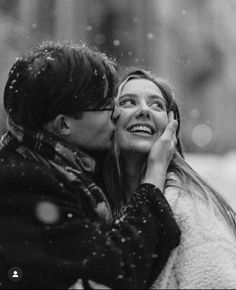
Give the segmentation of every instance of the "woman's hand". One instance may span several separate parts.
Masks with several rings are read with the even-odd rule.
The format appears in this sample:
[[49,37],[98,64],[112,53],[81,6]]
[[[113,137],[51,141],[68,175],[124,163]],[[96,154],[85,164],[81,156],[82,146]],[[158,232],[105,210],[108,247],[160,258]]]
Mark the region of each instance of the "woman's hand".
[[174,120],[174,115],[171,111],[168,116],[169,121],[167,126],[165,130],[161,136],[154,142],[149,153],[147,164],[146,172],[144,178],[142,182],[145,183],[149,183],[153,184],[163,191],[166,178],[167,169],[175,151],[175,147],[177,142],[176,135],[176,131],[178,124],[176,120]]
[[[89,279],[88,283],[92,290],[93,289],[112,289],[107,287],[107,286],[100,284],[97,283],[90,280]],[[83,285],[83,283],[82,279],[78,279],[76,283],[68,289],[76,290],[74,289],[85,289]]]

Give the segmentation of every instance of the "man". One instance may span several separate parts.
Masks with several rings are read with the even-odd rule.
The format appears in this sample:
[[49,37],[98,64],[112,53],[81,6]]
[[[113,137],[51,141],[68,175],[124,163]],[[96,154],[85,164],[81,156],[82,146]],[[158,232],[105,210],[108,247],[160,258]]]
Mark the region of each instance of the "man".
[[[89,279],[112,288],[148,288],[151,284],[150,273],[157,275],[162,269],[172,249],[178,245],[180,233],[168,204],[158,188],[160,183],[152,178],[150,167],[144,180],[135,193],[125,214],[121,219],[113,221],[111,209],[104,193],[95,181],[101,182],[97,174],[98,168],[96,158],[110,148],[114,127],[113,121],[118,117],[118,112],[114,110],[113,99],[116,93],[116,72],[114,63],[103,54],[91,50],[84,46],[81,47],[69,44],[44,43],[32,51],[27,52],[17,60],[10,71],[4,94],[4,106],[8,116],[8,124],[9,132],[1,139],[4,146],[0,153],[0,245],[1,285],[3,289],[11,288],[63,289],[68,288],[81,278],[87,287]],[[15,271],[10,275],[15,266],[20,273]]]

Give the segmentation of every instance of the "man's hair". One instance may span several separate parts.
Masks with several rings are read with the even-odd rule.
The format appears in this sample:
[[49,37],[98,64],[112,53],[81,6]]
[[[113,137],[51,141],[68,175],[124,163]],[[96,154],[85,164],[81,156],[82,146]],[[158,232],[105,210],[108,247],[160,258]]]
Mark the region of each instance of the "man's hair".
[[25,52],[22,57],[18,58],[15,63],[11,68],[4,92],[4,106],[6,111],[14,122],[25,127],[32,128],[36,128],[40,127],[47,122],[52,120],[59,114],[63,114],[74,117],[78,117],[78,112],[88,109],[95,109],[103,107],[113,99],[117,91],[117,75],[115,62],[102,53],[91,49],[84,45],[81,46],[68,43],[63,44],[50,42],[44,42],[36,48]]

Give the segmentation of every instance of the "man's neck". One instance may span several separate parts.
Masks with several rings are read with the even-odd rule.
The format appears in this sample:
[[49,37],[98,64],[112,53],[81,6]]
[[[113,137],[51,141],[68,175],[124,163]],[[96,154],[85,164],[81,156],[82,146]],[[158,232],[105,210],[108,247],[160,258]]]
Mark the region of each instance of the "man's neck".
[[108,153],[108,150],[104,151],[93,151],[83,150],[83,152],[87,154],[95,160],[96,168],[95,173],[95,177],[99,179],[101,181],[100,179],[102,179],[102,173],[104,162],[105,159]]
[[99,163],[103,161],[105,156],[107,156],[108,152],[108,150],[106,151],[91,151],[82,149],[83,153],[84,152],[93,158],[98,162],[99,162]]

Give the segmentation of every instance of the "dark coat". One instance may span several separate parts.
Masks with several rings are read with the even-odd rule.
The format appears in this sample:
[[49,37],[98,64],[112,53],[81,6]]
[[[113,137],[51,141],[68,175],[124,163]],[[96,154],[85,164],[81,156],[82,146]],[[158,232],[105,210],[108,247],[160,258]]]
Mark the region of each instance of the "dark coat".
[[[161,192],[150,184],[141,184],[132,198],[130,204],[124,216],[106,230],[91,212],[92,208],[86,202],[82,193],[60,174],[52,169],[46,169],[34,162],[23,159],[21,155],[12,151],[6,146],[0,151],[0,288],[5,289],[19,288],[38,289],[63,289],[68,288],[76,282],[78,278],[82,278],[85,282],[89,279],[113,288],[148,288],[163,268],[170,254],[171,250],[179,244],[180,232],[170,208]],[[20,267],[23,271],[23,279],[18,282],[11,282],[8,278],[8,270],[14,266]],[[47,209],[51,205],[52,215],[47,216]],[[40,212],[40,204],[46,205],[45,211]]]

